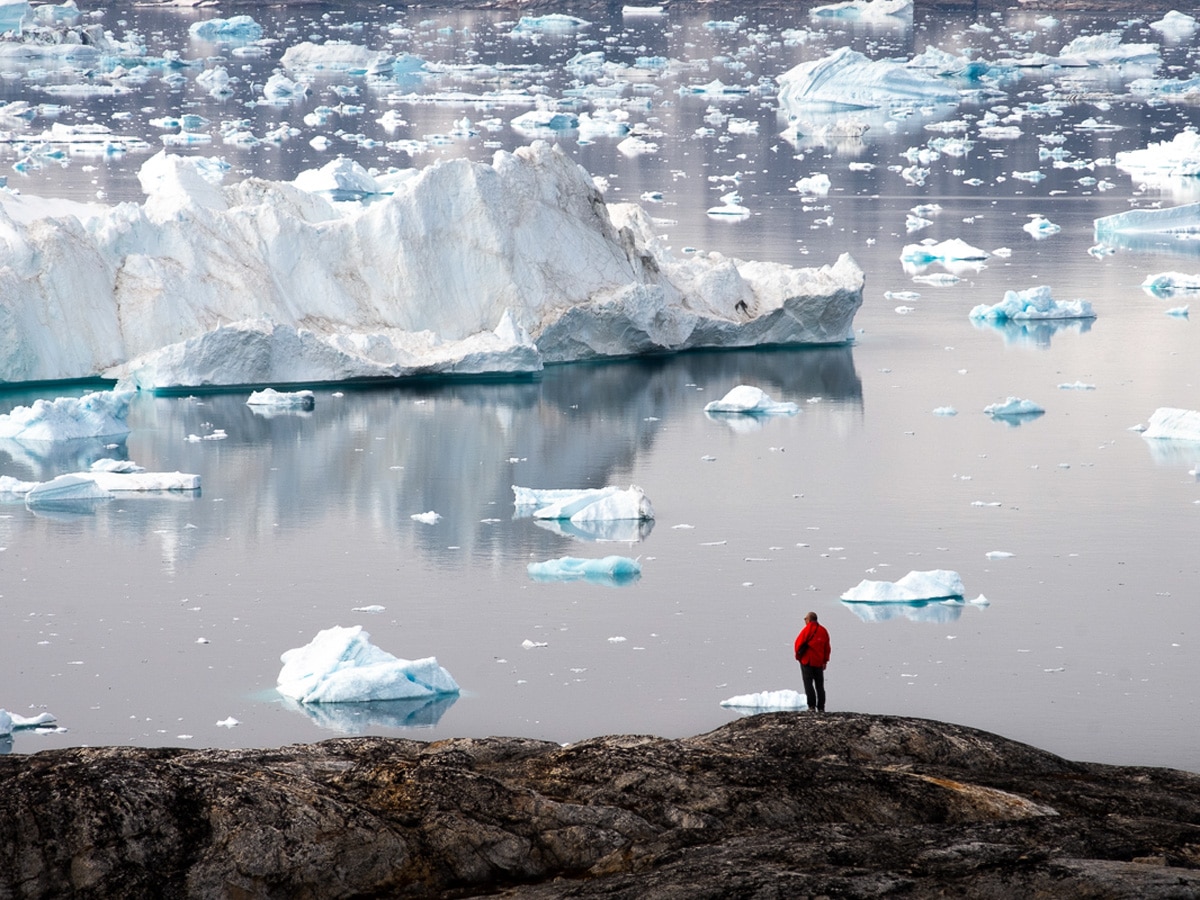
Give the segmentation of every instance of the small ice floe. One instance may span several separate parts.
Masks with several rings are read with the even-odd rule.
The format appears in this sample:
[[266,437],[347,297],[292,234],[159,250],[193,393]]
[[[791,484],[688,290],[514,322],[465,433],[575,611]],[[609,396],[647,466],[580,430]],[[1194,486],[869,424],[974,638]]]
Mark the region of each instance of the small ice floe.
[[658,144],[648,140],[641,136],[632,134],[617,143],[617,150],[623,155],[630,158],[657,153],[659,148]]
[[1189,305],[1171,308],[1164,311],[1166,315],[1178,318],[1188,318],[1189,314]]
[[620,586],[636,582],[641,577],[641,566],[637,560],[617,555],[611,555],[599,559],[566,557],[528,564],[527,569],[529,575],[533,580],[541,582],[557,582],[586,581],[590,583],[608,586]]
[[253,391],[245,404],[249,406],[258,407],[311,410],[315,407],[315,393],[310,390],[287,392],[278,391],[272,388],[267,388],[260,391]]
[[920,243],[907,245],[903,248],[900,257],[903,270],[911,276],[918,276],[931,265],[938,264],[948,269],[951,274],[958,272],[964,273],[979,270],[990,256],[987,252],[973,246],[958,238],[938,242],[928,239]]
[[431,525],[435,524],[443,517],[435,511],[428,511],[423,513],[413,514],[409,517],[413,520],[423,524]]
[[935,408],[932,412],[934,416],[952,417],[957,415],[957,410],[951,406],[944,406]]
[[514,503],[518,512],[530,515],[536,519],[581,521],[622,519],[647,520],[655,518],[653,508],[643,489],[635,485],[624,489],[613,486],[595,489],[532,489],[513,485]]
[[902,578],[894,582],[864,580],[841,595],[842,601],[860,603],[904,603],[960,598],[964,596],[964,588],[959,572],[948,570],[928,570],[924,571],[911,571]]
[[96,504],[112,499],[113,494],[98,485],[94,479],[80,474],[66,474],[57,477],[48,482],[38,483],[25,494],[26,506],[32,510],[42,509],[51,510],[58,509],[84,512],[94,510]]
[[774,401],[760,388],[749,385],[737,385],[719,400],[709,402],[704,408],[705,414],[737,414],[758,416],[775,415],[795,415],[799,410],[799,406],[793,402]]
[[249,42],[259,40],[263,34],[262,28],[250,15],[237,15],[227,19],[215,18],[193,23],[189,27],[189,35],[194,38],[212,42]]
[[1043,239],[1058,233],[1061,231],[1061,227],[1039,214],[1031,214],[1029,222],[1022,226],[1024,231],[1030,234],[1033,238],[1038,240]]
[[309,644],[284,652],[280,658],[283,665],[277,680],[277,690],[284,696],[302,703],[326,703],[405,699],[459,693],[459,687],[448,671],[439,666],[435,657],[412,660],[398,658],[370,643],[369,635],[361,626],[345,627],[336,626],[319,632]]
[[1197,21],[1194,17],[1172,9],[1160,19],[1149,24],[1150,28],[1159,32],[1165,38],[1180,41],[1190,38],[1197,29]]
[[805,694],[794,690],[784,689],[734,696],[720,702],[721,707],[731,708],[748,713],[771,711],[807,709],[807,700]]
[[665,8],[661,5],[651,5],[645,6],[627,5],[622,7],[622,16],[660,16],[665,14]]
[[1083,381],[1076,381],[1071,383],[1061,383],[1058,385],[1058,389],[1063,390],[1068,390],[1091,391],[1095,390],[1095,385],[1082,382]]
[[969,319],[995,322],[1058,319],[1085,319],[1096,318],[1089,300],[1056,301],[1052,297],[1050,287],[1044,285],[1021,291],[1006,290],[1003,300],[993,305],[979,304],[969,312]]
[[564,14],[553,13],[539,16],[522,16],[510,34],[521,36],[535,35],[545,33],[567,33],[577,31],[588,27],[591,23],[583,19]]
[[10,438],[25,441],[61,441],[97,437],[115,437],[128,434],[131,430],[125,422],[134,393],[128,391],[88,392],[80,397],[61,397],[54,400],[37,400],[30,406],[17,406],[8,413],[0,416],[0,438]]
[[831,189],[831,182],[827,174],[820,173],[799,179],[795,185],[796,191],[803,195],[818,197],[825,197]]
[[524,112],[513,119],[509,124],[517,131],[528,136],[559,133],[576,130],[579,126],[579,119],[575,114],[547,109],[536,109]]
[[385,607],[377,604],[373,604],[360,607],[356,607],[351,610],[356,612],[377,613],[385,611]]
[[521,644],[522,648],[528,650],[533,649],[544,648],[548,646],[548,642],[537,642],[530,639],[526,639]]
[[0,708],[0,737],[11,735],[14,731],[37,728],[55,723],[57,720],[55,716],[49,713],[43,713],[30,717],[22,716]]
[[222,727],[231,729],[241,724],[239,720],[231,716],[221,720],[220,720],[215,723],[217,727]]
[[712,207],[707,210],[707,215],[711,218],[722,220],[742,220],[750,217],[750,211],[745,207],[741,205],[741,195],[736,192],[731,192],[721,196],[721,205]]
[[994,560],[999,559],[1006,559],[1014,557],[1015,554],[1008,551],[994,550],[988,552],[985,554],[986,558]]
[[1045,414],[1045,409],[1031,400],[1010,396],[1004,401],[988,405],[982,412],[992,417],[1000,419],[1011,418],[1031,418]]
[[1152,415],[1147,426],[1141,432],[1143,437],[1150,440],[1168,440],[1200,442],[1200,411],[1164,407],[1156,410]]
[[1165,272],[1146,277],[1141,286],[1143,290],[1155,297],[1164,298],[1170,297],[1180,294],[1200,293],[1200,274],[1187,274],[1176,272]]

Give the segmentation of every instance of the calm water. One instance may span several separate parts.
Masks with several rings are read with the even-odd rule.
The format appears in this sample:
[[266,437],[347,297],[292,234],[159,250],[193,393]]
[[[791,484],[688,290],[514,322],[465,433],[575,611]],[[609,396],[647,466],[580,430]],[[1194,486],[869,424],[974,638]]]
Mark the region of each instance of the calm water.
[[[874,57],[971,48],[985,58],[1060,47],[1076,34],[1122,29],[1128,42],[1159,41],[1142,23],[1069,18],[1048,29],[1028,13],[891,26],[819,25],[808,43],[785,45],[780,34],[809,24],[804,12],[749,14],[732,29],[709,28],[707,15],[603,21],[576,35],[512,40],[512,16],[371,8],[369,21],[333,8],[259,19],[278,40],[260,60],[186,38],[193,12],[128,13],[154,52],[220,58],[244,80],[230,101],[208,99],[188,69],[181,89],[154,78],[121,99],[54,99],[38,90],[41,77],[3,80],[2,98],[68,103],[59,121],[117,119],[115,129],[161,143],[151,118],[188,112],[205,116],[214,144],[191,152],[225,157],[237,171],[282,179],[344,152],[366,165],[416,165],[525,143],[506,123],[521,111],[388,102],[393,92],[496,89],[460,71],[424,85],[369,86],[356,76],[322,75],[308,99],[286,107],[247,105],[289,44],[328,36],[451,62],[509,63],[504,86],[542,85],[551,98],[572,87],[563,64],[581,49],[626,62],[652,54],[697,64],[647,82],[629,119],[657,132],[658,153],[627,159],[607,137],[582,146],[568,133],[559,144],[608,183],[610,201],[663,193],[650,208],[671,245],[811,265],[849,250],[868,273],[853,346],[813,350],[714,353],[549,369],[538,381],[319,391],[313,412],[262,417],[239,395],[136,399],[128,439],[118,447],[0,447],[0,474],[45,479],[104,455],[125,456],[154,470],[199,472],[205,488],[197,498],[120,498],[79,516],[37,516],[18,503],[0,509],[0,705],[18,713],[55,712],[66,733],[16,735],[15,752],[75,744],[266,746],[358,730],[421,737],[509,734],[568,741],[611,732],[693,735],[731,719],[721,699],[800,685],[790,643],[811,608],[833,634],[829,708],[926,716],[987,728],[1075,758],[1200,768],[1196,731],[1198,535],[1200,447],[1156,448],[1129,429],[1161,406],[1200,407],[1195,327],[1138,287],[1149,273],[1200,271],[1200,257],[1163,251],[1091,256],[1093,218],[1137,206],[1192,201],[1194,178],[1147,190],[1110,164],[1115,153],[1167,138],[1200,116],[1194,108],[1151,107],[1126,94],[1130,73],[1032,72],[997,97],[891,122],[881,117],[858,143],[787,142],[772,90],[724,99],[679,95],[679,87],[720,79],[754,86],[847,42]],[[376,644],[402,657],[437,656],[465,689],[456,701],[419,709],[390,704],[306,711],[285,705],[273,691],[281,653],[333,625],[364,624]],[[648,491],[658,519],[636,543],[588,543],[514,517],[511,486],[584,487],[633,483]],[[70,157],[8,180],[28,194],[138,200],[135,172],[148,153],[105,159]],[[990,606],[853,608],[837,598],[864,577],[889,580],[926,568],[953,568]],[[1042,283],[1059,299],[1089,298],[1099,315],[1092,325],[1005,331],[971,325],[969,308]],[[898,262],[902,247],[927,236],[1013,250],[948,287],[914,283]],[[641,557],[644,577],[625,588],[531,582],[529,561],[612,553]],[[705,417],[702,406],[742,382],[803,406],[801,414],[743,428]],[[925,124],[958,120],[976,145],[966,157],[933,159],[923,185],[903,180],[904,153],[942,135]],[[223,146],[219,124],[246,117],[259,135],[287,120],[302,132],[280,148]],[[1010,395],[1038,401],[1047,414],[1013,428],[981,412]],[[979,117],[1000,107],[1024,112],[1019,139],[979,140]],[[447,134],[462,116],[500,123],[474,137],[391,149],[385,143]],[[743,222],[712,221],[703,212],[736,185],[753,217]],[[1168,42],[1160,75],[1194,75],[1195,54]],[[831,194],[816,201],[789,190],[798,177],[828,173]],[[906,235],[908,209],[939,203],[932,227]],[[302,124],[317,105],[362,105],[319,126]],[[1037,212],[1063,228],[1038,242],[1020,227]],[[70,391],[48,389],[0,395],[0,410]],[[1037,151],[1058,146],[1088,168],[1056,168]],[[389,133],[374,121],[392,107],[411,124]],[[759,123],[757,135],[730,131],[724,115]],[[340,139],[338,130],[380,142],[373,147]],[[434,526],[410,518],[432,509],[443,516]],[[325,152],[308,145],[318,133],[334,138]],[[188,442],[219,427],[228,440]],[[111,10],[101,22],[122,33]]]

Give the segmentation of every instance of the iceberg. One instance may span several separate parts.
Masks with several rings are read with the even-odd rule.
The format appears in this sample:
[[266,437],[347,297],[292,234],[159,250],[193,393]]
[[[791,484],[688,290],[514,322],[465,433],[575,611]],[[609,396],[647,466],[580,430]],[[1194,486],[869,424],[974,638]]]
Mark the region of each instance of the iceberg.
[[100,486],[95,479],[87,475],[77,474],[65,474],[46,482],[35,484],[25,495],[26,504],[30,509],[64,507],[88,510],[97,502],[111,499],[114,495]]
[[964,597],[964,587],[959,573],[951,570],[929,570],[925,571],[910,571],[907,575],[895,582],[864,580],[841,595],[842,601],[858,603],[889,603],[937,600]]
[[273,407],[311,409],[315,406],[315,394],[310,390],[283,392],[270,388],[264,390],[252,392],[246,403],[250,406],[257,407]]
[[995,418],[1031,418],[1045,414],[1045,409],[1034,402],[1029,400],[1010,396],[1004,401],[989,405],[983,409],[984,413]]
[[1149,144],[1145,149],[1119,152],[1115,155],[1115,165],[1130,174],[1136,180],[1153,182],[1158,179],[1180,176],[1200,176],[1200,135],[1196,131],[1186,130],[1179,132],[1172,140]]
[[55,723],[57,719],[53,714],[43,713],[30,717],[22,716],[0,708],[0,737],[7,737],[17,730],[34,728]]
[[187,29],[192,37],[212,42],[223,41],[242,41],[247,42],[259,40],[263,35],[263,28],[249,15],[238,15],[227,19],[217,18],[194,23]]
[[321,44],[306,41],[288,47],[280,61],[280,65],[286,70],[334,71],[361,74],[371,71],[377,71],[390,66],[394,58],[385,52],[372,50],[367,47],[339,41],[331,41]]
[[841,2],[814,7],[810,12],[810,17],[821,19],[826,18],[844,20],[855,20],[877,22],[899,21],[906,19],[911,21],[913,14],[913,0],[844,0]]
[[[11,206],[26,210],[29,199],[0,194],[0,233],[9,249],[0,276],[0,329],[22,337],[0,347],[0,383],[106,376],[148,390],[298,384],[415,376],[532,373],[549,363],[701,348],[850,342],[854,314],[862,303],[863,272],[847,253],[832,265],[808,269],[697,252],[678,259],[657,236],[649,216],[635,204],[606,204],[587,173],[562,152],[541,141],[511,153],[497,152],[490,164],[457,159],[433,164],[399,183],[392,194],[362,203],[336,203],[287,183],[251,179],[224,186],[206,179],[190,157],[156,153],[139,172],[147,198],[142,205],[74,205],[46,219],[10,213]],[[44,268],[44,259],[70,259],[70,264]]]
[[596,489],[550,489],[546,490],[521,487],[513,485],[514,503],[518,513],[545,520],[567,520],[576,524],[591,522],[621,520],[641,521],[655,519],[651,502],[640,487],[634,486],[624,489],[613,486]]
[[1043,285],[1021,291],[1007,290],[1002,301],[993,305],[981,304],[974,307],[968,314],[971,319],[997,322],[1066,319],[1092,319],[1096,316],[1089,301],[1080,299],[1069,301],[1056,301],[1051,297],[1051,287]]
[[13,34],[20,36],[22,32],[23,24],[32,14],[32,6],[25,0],[0,0],[0,34]]
[[564,33],[573,32],[588,27],[591,23],[579,18],[564,14],[554,13],[538,16],[522,16],[511,33],[515,35],[534,35],[544,33]]
[[320,631],[306,646],[285,651],[280,658],[283,665],[277,679],[277,690],[282,695],[302,703],[332,703],[411,699],[458,694],[460,689],[449,673],[432,657],[415,660],[400,659],[370,643],[369,634],[360,626],[344,627],[336,626]]
[[1143,438],[1151,440],[1166,440],[1200,442],[1200,411],[1188,410],[1176,408],[1162,407],[1153,413],[1146,428],[1142,433]]
[[0,416],[0,437],[25,441],[63,441],[99,437],[114,437],[128,434],[130,429],[126,422],[130,401],[134,395],[131,391],[88,392],[80,398],[62,397],[52,400],[37,400],[30,406],[18,406],[8,413]]
[[1160,298],[1167,298],[1179,294],[1200,293],[1200,274],[1186,274],[1178,272],[1167,272],[1147,276],[1141,286],[1147,293]]
[[721,701],[720,706],[754,712],[807,709],[807,699],[804,693],[786,689],[784,690],[766,691],[752,694],[738,695]]
[[957,103],[961,95],[956,87],[925,72],[912,69],[897,61],[885,60],[872,61],[864,55],[847,47],[842,47],[823,58],[799,64],[775,78],[780,87],[778,97],[781,107],[790,112],[813,106],[835,109],[862,109],[893,106],[900,104]]
[[1197,28],[1197,21],[1194,17],[1172,9],[1164,15],[1162,19],[1150,23],[1149,27],[1161,33],[1165,38],[1177,40],[1184,40],[1192,36]]
[[1063,66],[1092,66],[1119,67],[1130,66],[1155,68],[1162,63],[1157,44],[1123,44],[1121,32],[1110,32],[1097,35],[1085,35],[1077,37],[1062,47],[1055,62]]
[[905,245],[900,256],[902,262],[918,265],[925,265],[936,262],[982,261],[988,259],[990,254],[967,243],[961,239],[955,238],[940,242],[926,241],[919,244]]
[[527,571],[533,580],[543,582],[566,582],[582,580],[590,583],[611,586],[619,586],[631,583],[639,579],[641,574],[640,562],[627,557],[612,555],[597,559],[566,557],[528,564]]
[[775,402],[760,388],[749,385],[738,385],[729,391],[722,399],[707,403],[703,410],[709,414],[782,415],[795,415],[799,410],[799,406],[793,402]]

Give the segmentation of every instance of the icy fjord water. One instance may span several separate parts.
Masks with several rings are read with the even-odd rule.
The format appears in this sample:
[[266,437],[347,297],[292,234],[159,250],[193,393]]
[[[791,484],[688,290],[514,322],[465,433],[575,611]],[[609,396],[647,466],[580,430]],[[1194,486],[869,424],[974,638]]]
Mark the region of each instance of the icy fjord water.
[[[261,58],[187,38],[192,12],[108,12],[100,21],[118,33],[137,27],[153,52],[223,63],[243,81],[229,100],[210,99],[187,68],[179,85],[155,74],[134,92],[114,97],[45,94],[53,72],[14,73],[0,84],[1,98],[63,103],[58,120],[104,122],[159,146],[158,117],[198,114],[214,144],[183,151],[225,157],[236,176],[287,178],[343,153],[370,167],[418,165],[527,141],[506,124],[523,109],[396,101],[402,93],[530,87],[561,100],[573,86],[564,65],[576,52],[603,49],[613,61],[655,55],[691,63],[625,94],[630,121],[652,130],[657,152],[628,158],[611,138],[557,140],[623,200],[661,191],[648,205],[672,245],[809,265],[850,250],[868,275],[852,347],[705,354],[550,369],[537,381],[317,391],[314,410],[263,416],[236,394],[135,399],[129,438],[117,445],[0,447],[0,473],[41,480],[109,455],[203,476],[199,497],[125,497],[84,510],[38,515],[17,504],[0,507],[0,706],[27,715],[48,708],[67,730],[53,735],[17,734],[13,749],[104,743],[264,746],[360,730],[419,737],[513,734],[567,741],[610,732],[698,733],[730,719],[721,699],[800,685],[790,643],[809,608],[831,629],[830,708],[934,717],[987,728],[1076,758],[1200,768],[1195,732],[1197,536],[1200,446],[1152,444],[1130,430],[1160,406],[1199,407],[1195,327],[1138,287],[1151,273],[1200,270],[1192,246],[1092,255],[1092,219],[1130,208],[1195,200],[1194,177],[1143,188],[1111,164],[1115,154],[1169,138],[1200,115],[1193,107],[1150,106],[1125,90],[1134,73],[1092,69],[1029,71],[1003,96],[875,123],[861,141],[789,143],[769,79],[846,43],[875,57],[908,57],[930,46],[992,58],[1060,47],[1076,35],[1121,30],[1128,42],[1161,41],[1145,24],[1065,16],[1053,24],[1019,13],[879,26],[822,22],[803,43],[782,41],[784,29],[810,27],[805,11],[750,13],[716,28],[708,11],[594,22],[580,33],[515,40],[499,13],[305,10],[260,17],[272,38]],[[435,655],[465,690],[455,701],[297,709],[273,692],[280,654],[334,625],[364,624],[377,646],[404,658]],[[459,66],[430,83],[368,86],[360,75],[318,74],[310,97],[286,106],[250,105],[288,45],[332,36]],[[542,488],[640,484],[658,515],[638,542],[590,543],[513,515],[512,484]],[[147,152],[46,158],[8,181],[28,194],[137,201],[136,171]],[[863,578],[894,580],[914,569],[953,569],[991,605],[851,607],[837,598]],[[1094,304],[1095,322],[1001,328],[971,324],[969,309],[1038,284]],[[902,247],[926,237],[1010,250],[943,287],[914,282],[899,263]],[[621,588],[531,580],[529,561],[616,553],[640,559],[643,577]],[[799,415],[747,422],[704,416],[703,406],[743,382],[803,407]],[[924,127],[958,121],[974,148],[928,161],[923,184],[902,178],[906,152],[948,133]],[[241,119],[258,136],[288,120],[301,134],[277,147],[222,144],[221,123]],[[1012,395],[1038,402],[1046,415],[1010,425],[981,411]],[[1197,63],[1188,45],[1163,42],[1160,76],[1189,77]],[[976,126],[987,111],[1018,117],[1019,138],[979,139]],[[752,217],[736,222],[711,220],[704,211],[736,188]],[[717,78],[757,89],[722,100],[678,91]],[[804,197],[788,188],[815,172],[831,178],[827,198]],[[45,387],[2,395],[0,410],[69,391]],[[930,227],[906,234],[908,210],[934,202]],[[1062,230],[1037,241],[1021,227],[1039,213]],[[408,123],[389,132],[375,121],[390,108]],[[480,134],[449,136],[465,115]],[[339,112],[304,124],[320,105]],[[222,428],[227,439],[188,441]],[[411,518],[435,510],[435,525]]]

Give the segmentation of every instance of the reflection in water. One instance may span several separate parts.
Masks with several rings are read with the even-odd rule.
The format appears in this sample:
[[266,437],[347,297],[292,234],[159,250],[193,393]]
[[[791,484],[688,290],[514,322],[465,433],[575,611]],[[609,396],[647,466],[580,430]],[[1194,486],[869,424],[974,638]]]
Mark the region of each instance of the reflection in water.
[[0,453],[7,454],[14,467],[5,465],[3,474],[9,474],[24,480],[47,481],[61,474],[88,470],[93,462],[102,458],[127,459],[126,437],[116,438],[84,438],[61,441],[24,441],[16,439],[0,439]]
[[1022,321],[1006,320],[969,319],[977,330],[999,332],[1008,346],[1026,346],[1049,350],[1053,336],[1066,332],[1081,334],[1089,332],[1095,320],[1091,318],[1085,319],[1058,319]]
[[286,708],[306,714],[321,728],[344,734],[361,734],[376,728],[414,729],[431,728],[437,725],[442,717],[459,698],[457,694],[428,697],[383,701],[373,701],[346,703],[301,703],[286,697],[280,698]]
[[1152,458],[1155,463],[1162,466],[1177,467],[1195,467],[1200,468],[1200,442],[1194,441],[1153,438],[1144,438],[1145,442],[1148,446]]
[[843,602],[843,606],[847,607],[864,622],[881,622],[901,618],[916,622],[931,623],[946,623],[958,621],[965,604],[958,601],[926,601],[887,603]]
[[556,535],[589,542],[610,542],[633,543],[644,541],[654,529],[654,520],[601,520],[576,523],[569,520],[532,519],[535,525]]

